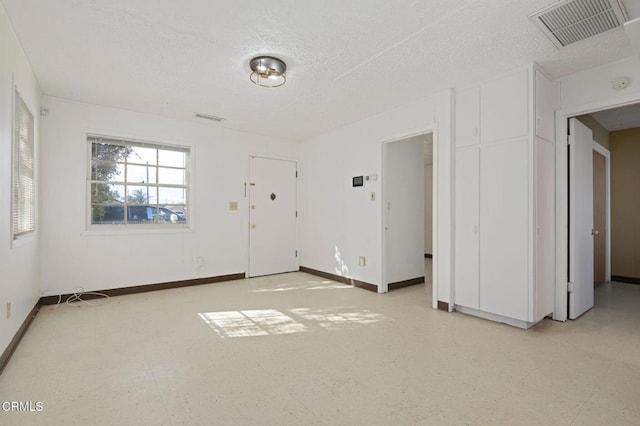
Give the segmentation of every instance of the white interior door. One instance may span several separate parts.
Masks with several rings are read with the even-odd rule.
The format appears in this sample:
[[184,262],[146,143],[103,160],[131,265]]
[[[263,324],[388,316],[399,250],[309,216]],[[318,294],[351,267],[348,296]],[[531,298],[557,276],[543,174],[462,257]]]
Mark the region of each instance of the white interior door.
[[575,319],[594,306],[594,291],[593,287],[594,277],[594,245],[592,232],[593,228],[593,140],[591,130],[576,119],[571,117],[569,125],[570,129],[569,143],[570,147],[570,162],[569,185],[570,190],[569,210],[570,214],[569,227],[569,279],[572,289],[569,293],[569,319]]
[[293,271],[297,270],[296,217],[296,163],[292,161],[255,157],[250,157],[249,214],[250,221],[249,242],[249,277],[259,276]]
[[386,257],[385,284],[396,283],[408,280],[423,278],[425,274],[424,249],[424,199],[425,195],[424,182],[424,134],[389,143],[386,146],[386,164],[384,201],[386,206]]

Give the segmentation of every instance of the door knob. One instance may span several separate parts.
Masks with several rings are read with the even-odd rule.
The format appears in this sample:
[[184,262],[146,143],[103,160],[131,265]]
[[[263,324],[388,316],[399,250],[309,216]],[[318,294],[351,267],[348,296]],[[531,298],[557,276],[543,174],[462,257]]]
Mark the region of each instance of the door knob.
[[251,229],[255,229],[256,227],[256,225],[255,224],[251,224]]
[[600,231],[596,230],[597,229],[592,229],[591,234],[595,236],[595,235],[599,235]]

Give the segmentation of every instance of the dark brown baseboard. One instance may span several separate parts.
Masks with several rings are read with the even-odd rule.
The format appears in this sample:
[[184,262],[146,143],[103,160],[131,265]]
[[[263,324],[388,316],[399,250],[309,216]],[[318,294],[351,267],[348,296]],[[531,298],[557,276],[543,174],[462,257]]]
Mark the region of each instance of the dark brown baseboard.
[[438,310],[441,310],[449,312],[449,303],[447,302],[439,301],[438,300],[437,305]]
[[425,282],[425,277],[424,276],[411,279],[402,281],[391,283],[388,284],[388,289],[389,291],[397,289],[415,285],[421,284]]
[[432,254],[429,254],[425,253],[424,256],[426,258],[433,258]]
[[635,284],[640,284],[640,278],[629,277],[613,275],[611,277],[611,281],[621,282]]
[[[101,293],[111,297],[116,296],[134,294],[160,290],[177,288],[236,280],[245,279],[245,273],[233,274],[218,276],[185,280],[161,283],[126,287],[104,290],[96,290],[91,292]],[[74,294],[64,294],[60,296],[42,296],[39,302],[40,305],[49,305],[56,304],[60,300],[64,301]],[[94,294],[85,294],[81,297],[86,300],[102,297]]]
[[9,344],[0,357],[0,375],[3,371],[17,347],[19,343],[39,311],[40,307],[39,303],[36,304],[27,316],[18,330]]
[[377,286],[373,284],[344,277],[310,268],[304,266],[300,266],[299,269],[300,271],[324,278],[330,279],[338,282],[350,285],[377,293]]

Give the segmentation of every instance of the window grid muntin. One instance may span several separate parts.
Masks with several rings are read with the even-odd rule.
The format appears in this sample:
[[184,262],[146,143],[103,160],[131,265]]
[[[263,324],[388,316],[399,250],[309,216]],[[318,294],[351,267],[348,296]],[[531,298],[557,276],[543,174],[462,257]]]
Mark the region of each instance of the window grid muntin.
[[[163,214],[161,210],[170,206],[175,209],[179,208],[184,212],[188,212],[190,148],[184,147],[110,138],[97,136],[87,135],[87,139],[89,143],[89,183],[90,187],[89,202],[90,225],[104,226],[109,225],[113,226],[124,225],[139,225],[142,221],[130,221],[128,211],[129,207],[142,206],[148,206],[155,209],[154,221],[142,222],[146,225],[155,224],[163,226],[172,225],[186,225],[189,221],[188,215],[185,221],[177,224],[159,221]],[[137,161],[129,161],[130,152],[121,160],[106,160],[98,158],[99,150],[99,145],[107,145],[122,146],[128,148],[144,148],[154,150],[155,159],[154,164]],[[94,202],[93,196],[94,184],[110,186],[121,186],[123,190],[119,197],[123,202]],[[93,212],[94,207],[123,207],[123,220],[102,223],[94,221]],[[94,168],[98,164],[123,165],[124,180],[98,180],[97,171],[94,177]],[[128,165],[140,166],[153,168],[155,172],[155,182],[129,182],[128,175]],[[183,184],[158,184],[160,168],[183,171]],[[147,188],[156,193],[154,197],[149,193],[144,204],[129,202],[129,187],[138,187]],[[182,160],[184,167],[160,165],[160,155],[161,151],[180,153],[184,155]],[[182,202],[161,202],[160,193],[162,188],[171,189],[179,189],[183,191]],[[155,197],[155,202],[150,201]]]

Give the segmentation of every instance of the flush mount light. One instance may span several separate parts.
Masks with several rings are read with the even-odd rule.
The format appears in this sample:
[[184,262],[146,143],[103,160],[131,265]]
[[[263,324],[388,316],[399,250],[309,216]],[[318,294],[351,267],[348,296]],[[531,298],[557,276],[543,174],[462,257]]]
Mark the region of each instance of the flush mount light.
[[252,71],[250,78],[253,83],[262,87],[270,87],[270,88],[282,86],[286,81],[286,64],[281,60],[277,58],[269,56],[258,56],[250,60],[250,67]]

